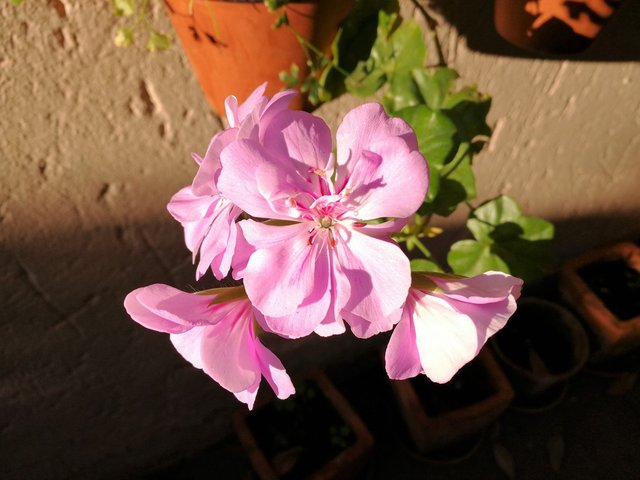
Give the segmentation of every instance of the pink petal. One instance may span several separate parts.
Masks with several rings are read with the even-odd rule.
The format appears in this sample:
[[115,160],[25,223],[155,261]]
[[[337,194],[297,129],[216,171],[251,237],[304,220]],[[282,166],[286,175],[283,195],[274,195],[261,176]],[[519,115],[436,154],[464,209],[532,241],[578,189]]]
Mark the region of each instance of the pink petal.
[[[349,163],[350,172],[343,191],[349,191],[349,200],[359,205],[357,212],[358,218],[364,220],[386,217],[394,217],[403,218],[413,214],[423,202],[427,192],[429,178],[426,161],[419,151],[410,149],[403,139],[396,137],[390,137],[385,139],[373,142],[357,156],[353,156]],[[336,184],[340,184],[342,176],[336,179]]]
[[398,137],[404,140],[410,150],[417,150],[417,140],[415,134],[409,124],[402,119],[389,117],[384,111],[383,107],[377,103],[367,103],[355,108],[346,114],[336,133],[337,151],[337,162],[339,166],[338,175],[339,180],[335,183],[341,190],[353,167],[352,160],[359,158],[363,150],[370,150],[373,143],[386,141],[391,138]]
[[240,224],[247,242],[255,247],[256,251],[251,255],[244,273],[244,284],[248,295],[255,307],[266,316],[273,317],[289,316],[295,312],[305,299],[321,299],[321,290],[326,287],[328,281],[320,244],[309,245],[308,241],[307,224],[296,224],[285,226],[274,226],[248,221]]
[[517,300],[523,281],[516,277],[500,272],[489,271],[482,274],[469,278],[452,279],[436,275],[427,275],[442,291],[443,294],[450,298],[470,303],[481,304],[497,302],[513,295]]
[[175,349],[189,362],[196,368],[201,369],[203,368],[200,351],[203,333],[206,327],[195,327],[184,333],[170,335],[170,339]]
[[264,132],[266,128],[270,123],[274,116],[282,111],[287,109],[291,101],[299,93],[295,90],[285,90],[275,94],[265,107],[260,117],[260,128],[261,128],[259,140],[263,141]]
[[262,345],[260,341],[256,339],[255,347],[257,356],[259,361],[262,374],[272,388],[277,397],[281,399],[285,399],[295,393],[295,388],[290,378],[281,362],[272,352]]
[[340,281],[349,284],[349,296],[342,308],[341,314],[351,327],[354,334],[361,338],[366,338],[377,333],[389,330],[399,321],[402,306],[407,296],[411,280],[409,261],[396,244],[368,236],[355,230],[347,230],[343,228],[335,228],[339,237],[335,249],[337,264],[334,270]]
[[[199,295],[185,292],[163,284],[155,284],[138,289],[131,293],[128,297],[134,295],[138,303],[156,316],[176,324],[192,327],[213,324],[216,320],[209,307],[209,304],[211,300],[210,296]],[[171,333],[181,333],[179,332],[168,332]]]
[[260,370],[258,360],[255,353],[255,338],[252,325],[253,315],[251,307],[248,301],[232,302],[235,308],[227,313],[226,317],[216,325],[206,328],[202,335],[201,356],[204,371],[224,388],[234,393],[243,391],[255,384],[260,378]]
[[489,338],[505,325],[509,317],[515,312],[516,304],[513,296],[490,304],[480,304],[468,303],[422,292],[417,292],[418,297],[414,317],[418,349],[424,371],[433,382],[443,383],[449,381],[458,370],[476,356]]
[[398,380],[415,377],[423,372],[419,354],[418,352],[416,334],[413,322],[413,318],[415,302],[410,292],[400,320],[396,326],[392,334],[385,353],[385,367],[389,378]]
[[134,321],[151,330],[168,333],[182,333],[187,331],[192,328],[191,326],[169,320],[158,314],[152,311],[138,300],[137,295],[144,289],[140,288],[129,293],[124,300],[124,305],[127,312]]
[[306,112],[285,110],[274,116],[265,131],[264,138],[264,145],[268,150],[279,152],[278,158],[298,165],[299,173],[306,177],[317,177],[317,174],[310,174],[308,169],[325,169],[332,149],[332,141],[330,129],[322,119]]
[[228,129],[218,133],[212,138],[204,158],[201,163],[192,183],[193,192],[197,195],[204,196],[213,195],[219,193],[216,184],[221,166],[220,159],[220,155],[223,149],[236,139],[238,133],[238,129]]
[[272,218],[287,219],[288,217],[274,212],[267,198],[259,189],[257,175],[260,168],[271,161],[269,155],[262,146],[256,142],[247,140],[237,140],[222,151],[221,158],[223,167],[218,182],[218,188],[223,195],[243,210],[255,217],[262,218]]
[[173,195],[167,206],[169,213],[179,222],[189,222],[198,220],[204,217],[208,210],[212,202],[212,197],[208,195],[204,196],[199,196],[194,193],[191,185],[183,188]]
[[240,401],[247,404],[249,410],[252,410],[256,399],[260,383],[260,377],[255,383],[243,391],[234,393],[234,396]]
[[230,96],[225,99],[225,111],[230,127],[235,127],[241,122],[255,109],[260,108],[261,104],[265,99],[264,94],[267,85],[266,81],[253,91],[240,107],[238,107],[238,99],[234,96]]

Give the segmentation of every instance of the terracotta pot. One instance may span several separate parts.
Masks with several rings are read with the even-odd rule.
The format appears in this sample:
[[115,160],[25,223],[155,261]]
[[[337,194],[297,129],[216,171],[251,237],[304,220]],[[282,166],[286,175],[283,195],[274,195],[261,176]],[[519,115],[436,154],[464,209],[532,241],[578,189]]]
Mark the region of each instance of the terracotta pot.
[[[365,467],[373,446],[373,438],[362,421],[324,373],[315,370],[300,382],[296,382],[297,394],[284,401],[273,398],[261,402],[253,412],[241,411],[234,416],[235,430],[246,451],[255,470],[262,480],[282,478],[339,479],[355,478]],[[335,436],[325,443],[331,443],[338,453],[321,465],[320,449],[306,443],[326,439],[328,429]],[[296,431],[303,434],[305,440],[296,445],[293,439],[285,449],[275,443],[288,435],[282,431]],[[343,426],[337,427],[338,422]]]
[[434,384],[424,374],[409,380],[391,381],[392,387],[411,438],[418,452],[427,456],[437,450],[444,449],[460,442],[465,442],[482,433],[487,426],[494,422],[510,403],[514,394],[511,386],[489,349],[485,348],[480,352],[479,356],[460,370],[448,384]]
[[[627,274],[633,274],[640,271],[640,248],[632,243],[623,242],[618,244],[590,251],[565,263],[561,270],[560,287],[565,297],[584,320],[596,337],[597,350],[594,354],[594,360],[598,361],[610,357],[614,357],[640,347],[640,312],[636,312],[640,307],[640,297],[637,293],[638,287],[623,294],[623,301],[634,302],[631,309],[621,309],[621,305],[616,305],[612,295],[622,293],[625,284],[603,285],[604,277],[598,277],[598,269],[618,266],[628,270]],[[610,281],[617,283],[623,281],[613,276]]]
[[[263,3],[240,3],[205,0],[165,0],[171,21],[207,98],[217,114],[224,115],[224,99],[229,95],[235,95],[241,102],[259,85],[266,81],[268,85],[266,94],[270,96],[284,87],[278,76],[281,71],[288,71],[294,62],[300,69],[300,79],[308,74],[307,59],[303,50],[295,36],[289,28],[272,29],[277,15],[268,12]],[[292,3],[286,7],[291,26],[301,35],[327,54],[340,23],[350,11],[355,0],[323,0],[316,2]],[[299,96],[290,107],[302,108],[304,99]]]
[[552,407],[560,401],[564,394],[567,380],[577,373],[585,364],[589,355],[589,344],[587,336],[578,319],[567,310],[556,303],[541,299],[530,297],[518,300],[518,309],[504,328],[492,338],[491,344],[516,393],[516,397],[513,406],[527,411],[540,411]]
[[575,53],[583,50],[591,44],[622,0],[496,0],[494,16],[496,30],[503,38],[517,46],[530,50],[551,53]]

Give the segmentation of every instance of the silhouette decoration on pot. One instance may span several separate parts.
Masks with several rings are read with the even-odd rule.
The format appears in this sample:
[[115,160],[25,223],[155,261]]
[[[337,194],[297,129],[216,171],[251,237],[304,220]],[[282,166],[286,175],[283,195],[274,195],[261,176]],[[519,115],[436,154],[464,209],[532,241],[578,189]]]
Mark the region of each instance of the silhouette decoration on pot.
[[[585,321],[594,338],[595,349],[591,360],[594,365],[609,366],[615,369],[615,363],[623,370],[638,369],[638,355],[640,348],[640,247],[628,241],[595,249],[568,261],[563,266],[561,272],[561,290],[566,299]],[[635,364],[630,366],[629,361]]]
[[495,24],[497,32],[508,41],[524,49],[556,54],[577,53],[588,47],[598,35],[604,25],[613,14],[622,0],[615,1],[611,0],[495,0]]
[[366,465],[373,446],[373,438],[365,425],[343,396],[323,372],[317,370],[312,372],[304,379],[296,383],[297,394],[285,400],[262,401],[253,412],[239,411],[234,417],[235,430],[255,470],[262,480],[307,478],[318,479],[347,479],[356,477]]
[[492,346],[496,354],[512,384],[516,394],[512,407],[524,411],[541,411],[554,407],[562,400],[567,388],[567,381],[583,367],[589,357],[589,345],[588,338],[578,319],[569,311],[556,303],[532,297],[519,300],[518,309],[505,327],[492,338]]

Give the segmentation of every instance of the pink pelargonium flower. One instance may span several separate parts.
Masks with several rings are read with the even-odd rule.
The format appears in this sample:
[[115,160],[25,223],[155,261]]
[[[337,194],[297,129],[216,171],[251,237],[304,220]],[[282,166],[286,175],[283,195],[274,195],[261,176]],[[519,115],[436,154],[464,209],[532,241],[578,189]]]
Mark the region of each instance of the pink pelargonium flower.
[[501,329],[516,310],[516,301],[519,296],[522,280],[504,273],[491,271],[471,278],[460,278],[434,274],[414,275],[414,285],[410,290],[401,318],[394,330],[387,348],[385,358],[387,375],[393,379],[406,379],[423,373],[434,382],[444,383],[450,380],[457,371],[476,356],[489,338]]
[[235,278],[243,277],[246,291],[254,306],[265,315],[265,320],[272,331],[289,338],[302,337],[314,331],[323,336],[341,333],[345,331],[344,318],[356,336],[364,338],[391,329],[398,319],[410,285],[409,261],[397,245],[388,238],[390,234],[399,230],[403,222],[366,223],[384,217],[406,218],[413,214],[424,200],[428,185],[427,164],[417,148],[417,140],[411,127],[401,119],[388,117],[379,104],[371,103],[359,106],[347,114],[337,132],[337,158],[334,162],[330,130],[322,119],[304,112],[284,111],[274,115],[260,142],[250,139],[234,141],[220,154],[222,166],[218,186],[222,194],[253,217],[276,220],[265,223],[249,220],[239,222],[242,234],[234,267]]
[[178,352],[195,367],[202,370],[223,387],[252,409],[262,376],[266,379],[278,397],[284,399],[296,391],[280,360],[259,341],[254,328],[254,311],[240,287],[216,289],[200,294],[187,293],[166,285],[156,284],[137,289],[127,295],[124,305],[131,318],[148,329],[170,334],[171,341]]
[[241,138],[259,141],[263,132],[273,116],[286,108],[295,92],[291,90],[278,93],[270,100],[263,95],[266,87],[266,83],[256,89],[241,106],[233,95],[226,99],[225,104],[229,128],[218,133],[212,138],[204,159],[195,154],[192,155],[199,167],[192,184],[182,189],[173,196],[167,207],[172,216],[181,223],[184,229],[186,246],[193,254],[194,263],[198,251],[200,256],[196,271],[196,280],[200,279],[210,267],[216,279],[222,279],[228,274],[235,248],[237,233],[236,220],[242,211],[220,193],[216,185],[220,170],[220,152],[234,140]]

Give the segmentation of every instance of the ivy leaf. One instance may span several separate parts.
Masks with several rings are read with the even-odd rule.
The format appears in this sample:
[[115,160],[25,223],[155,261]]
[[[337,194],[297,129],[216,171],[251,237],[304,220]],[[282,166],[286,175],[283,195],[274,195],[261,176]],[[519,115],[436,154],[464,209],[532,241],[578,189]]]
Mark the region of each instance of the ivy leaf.
[[419,149],[426,159],[430,172],[430,183],[427,201],[433,201],[439,192],[440,178],[440,171],[447,161],[453,157],[455,144],[456,126],[443,114],[432,110],[427,106],[423,104],[412,107],[408,107],[397,112],[397,116],[401,117],[411,125],[417,136]]
[[453,87],[454,83],[459,77],[458,73],[451,68],[440,67],[435,69],[432,73],[425,69],[417,69],[413,71],[413,78],[425,103],[433,110],[440,110],[445,99]]
[[444,273],[441,267],[436,263],[434,261],[422,258],[412,259],[410,262],[411,272],[433,272]]
[[414,81],[410,72],[404,72],[393,75],[392,79],[388,88],[383,97],[383,102],[385,109],[393,115],[399,115],[399,111],[405,108],[415,106],[422,103],[418,88]]
[[554,226],[549,222],[537,217],[531,217],[523,215],[517,203],[507,196],[500,196],[481,205],[472,212],[467,225],[475,239],[455,243],[451,248],[447,260],[455,273],[469,276],[479,274],[487,270],[497,269],[518,276],[528,281],[537,278],[545,273],[546,267],[551,262],[551,243],[554,233]]
[[117,32],[114,38],[114,44],[118,47],[128,47],[132,45],[134,41],[134,29],[131,27],[121,27]]
[[440,184],[437,194],[430,204],[425,205],[427,212],[447,217],[452,214],[460,203],[474,199],[476,195],[475,178],[471,165],[471,157],[465,154],[462,159],[457,163],[455,168],[450,173],[446,172],[447,166],[443,167],[440,171]]
[[136,0],[112,0],[112,9],[115,15],[123,17],[128,17],[134,15],[136,10]]
[[478,242],[473,240],[462,240],[453,244],[447,257],[447,261],[455,273],[467,276],[474,276],[490,270],[498,271],[509,272],[507,264],[497,255],[492,252],[490,244]]
[[473,87],[464,87],[463,89],[448,96],[443,101],[441,107],[454,122],[456,124],[461,141],[466,141],[470,142],[479,135],[486,136],[491,136],[491,129],[487,123],[486,118],[491,106],[491,98],[480,93]]
[[149,39],[146,46],[149,51],[153,52],[166,50],[171,47],[172,43],[172,36],[155,31],[151,31],[150,34]]
[[385,69],[389,76],[397,74],[410,72],[416,68],[422,67],[426,56],[426,49],[421,29],[416,22],[410,20],[406,20],[394,31],[390,38],[391,55],[392,65],[387,65]]

